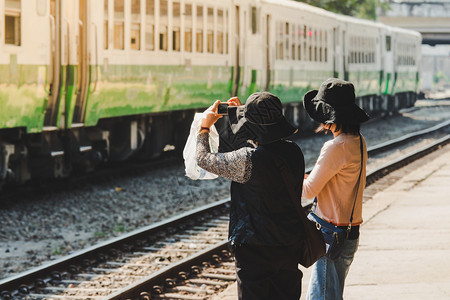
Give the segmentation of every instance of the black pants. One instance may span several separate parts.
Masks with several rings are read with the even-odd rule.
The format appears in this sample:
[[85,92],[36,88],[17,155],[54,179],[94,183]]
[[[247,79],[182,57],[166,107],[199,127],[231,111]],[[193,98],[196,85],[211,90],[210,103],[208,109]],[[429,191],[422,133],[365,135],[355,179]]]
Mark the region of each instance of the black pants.
[[240,245],[235,250],[235,254],[238,290],[238,295],[240,300],[299,300],[301,293],[301,281],[303,274],[298,268],[298,258],[299,246],[278,247],[274,247],[247,245]]

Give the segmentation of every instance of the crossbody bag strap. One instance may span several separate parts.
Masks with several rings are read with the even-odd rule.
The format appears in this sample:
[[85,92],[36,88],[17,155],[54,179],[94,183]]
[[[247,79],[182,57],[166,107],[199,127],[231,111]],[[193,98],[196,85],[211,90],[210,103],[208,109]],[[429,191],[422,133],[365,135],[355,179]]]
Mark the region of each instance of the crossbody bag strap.
[[353,215],[355,207],[359,189],[361,176],[363,167],[363,147],[362,138],[361,134],[359,135],[360,139],[360,147],[361,159],[361,163],[359,175],[356,187],[356,192],[352,210],[349,223],[347,230],[349,232],[350,232],[352,224],[353,219]]

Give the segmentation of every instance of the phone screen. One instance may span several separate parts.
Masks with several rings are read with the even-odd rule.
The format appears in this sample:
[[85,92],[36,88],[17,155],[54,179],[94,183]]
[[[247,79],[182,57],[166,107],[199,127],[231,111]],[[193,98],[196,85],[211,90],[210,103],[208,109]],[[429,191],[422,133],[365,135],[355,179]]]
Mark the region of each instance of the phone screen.
[[218,106],[218,114],[223,115],[228,115],[228,105],[229,107],[228,103],[220,103]]

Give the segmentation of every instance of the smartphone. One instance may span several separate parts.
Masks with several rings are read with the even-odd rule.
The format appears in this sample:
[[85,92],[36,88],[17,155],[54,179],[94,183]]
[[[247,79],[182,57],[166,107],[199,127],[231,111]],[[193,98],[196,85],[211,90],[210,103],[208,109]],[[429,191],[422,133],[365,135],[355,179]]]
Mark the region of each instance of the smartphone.
[[220,103],[218,106],[218,114],[223,115],[228,115],[228,108],[229,104],[227,103]]

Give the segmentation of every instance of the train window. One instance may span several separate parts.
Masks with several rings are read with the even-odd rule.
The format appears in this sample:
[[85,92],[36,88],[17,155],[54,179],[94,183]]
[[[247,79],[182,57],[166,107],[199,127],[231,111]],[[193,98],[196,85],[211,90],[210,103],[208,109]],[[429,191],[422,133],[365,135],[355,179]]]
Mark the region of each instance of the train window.
[[278,23],[276,27],[276,42],[277,40],[276,55],[277,59],[283,59],[284,55],[283,54],[284,47],[283,44],[283,23]]
[[124,49],[124,0],[115,0],[114,3],[114,48],[117,49]]
[[130,48],[134,50],[140,50],[140,42],[141,22],[141,14],[140,16],[141,9],[140,4],[140,0],[132,0],[131,5],[131,21],[130,42]]
[[173,10],[172,17],[172,50],[175,51],[180,51],[181,47],[181,7],[179,2],[173,2],[172,7],[172,12]]
[[305,24],[303,31],[303,35],[304,39],[306,39],[307,29],[306,25]]
[[109,43],[108,32],[109,32],[108,28],[109,24],[109,12],[108,14],[109,9],[108,8],[109,0],[104,0],[104,49],[108,49]]
[[296,25],[292,24],[291,29],[291,59],[294,60],[296,59],[296,35],[295,26]]
[[226,34],[225,32],[225,51],[227,55],[228,53],[229,45],[228,38],[229,40],[228,23],[228,9],[225,14],[225,20],[224,25]]
[[159,50],[166,51],[168,50],[168,1],[166,0],[160,0],[160,8],[159,29]]
[[312,46],[309,46],[309,56],[308,60],[311,61],[312,61]]
[[5,44],[20,46],[21,44],[21,0],[6,0],[5,5]]
[[184,37],[185,35],[184,44],[184,51],[188,52],[192,52],[192,22],[193,24],[192,15],[192,5],[190,4],[186,4],[185,7],[184,16],[185,24]]
[[257,9],[256,7],[252,7],[251,10],[251,29],[253,34],[256,34],[258,30],[258,26],[257,21],[258,23]]
[[212,8],[207,8],[207,52],[210,53],[214,53],[214,9]]
[[297,60],[301,60],[302,58],[302,48],[301,44],[302,32],[302,25],[298,25],[297,30]]
[[287,21],[285,24],[285,32],[284,36],[285,42],[284,41],[285,47],[285,52],[286,54],[285,59],[289,59],[290,54],[289,47],[289,24]]
[[391,36],[386,36],[386,51],[391,51]]
[[219,54],[223,54],[224,52],[224,33],[223,35],[224,29],[224,25],[223,10],[218,10],[217,13],[217,51]]
[[146,5],[145,12],[146,10],[145,27],[145,49],[150,51],[155,49],[154,44],[154,37],[155,39],[154,30],[155,26],[154,5],[154,0],[146,0]]
[[302,48],[300,42],[297,47],[298,49],[297,56],[297,60],[301,60],[302,58],[301,51],[302,53]]
[[203,6],[197,6],[196,15],[197,16],[196,21],[197,30],[196,31],[196,52],[203,52]]
[[324,59],[326,63],[328,60],[328,52],[326,47],[324,50]]
[[304,54],[303,56],[306,61],[308,60],[307,53],[307,43],[308,42],[304,41],[303,48]]
[[322,56],[322,47],[320,47],[319,50],[319,60],[321,63],[323,59]]
[[37,0],[36,3],[36,7],[37,15],[41,16],[45,16],[46,14],[47,5],[47,1],[45,0]]

